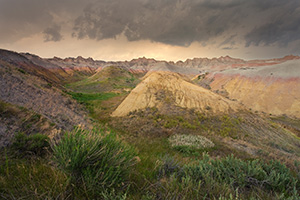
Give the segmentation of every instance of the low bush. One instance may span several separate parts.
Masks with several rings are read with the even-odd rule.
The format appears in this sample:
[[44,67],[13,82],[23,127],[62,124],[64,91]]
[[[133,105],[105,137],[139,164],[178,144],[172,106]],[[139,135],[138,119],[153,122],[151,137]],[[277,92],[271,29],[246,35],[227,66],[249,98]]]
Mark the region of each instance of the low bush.
[[133,149],[118,140],[116,135],[110,131],[106,131],[100,128],[90,131],[76,128],[71,132],[67,132],[63,137],[59,143],[54,145],[53,149],[55,161],[57,162],[59,167],[72,177],[72,182],[83,189],[88,196],[92,198],[101,195],[104,191],[106,192],[114,189],[118,191],[124,191],[130,185],[129,178],[132,167],[135,163],[135,157],[136,155]]
[[[164,177],[160,177],[157,187],[152,191],[162,199],[218,199],[219,197],[222,199],[249,199],[253,198],[255,199],[262,196],[266,199],[296,199],[299,197],[300,181],[286,166],[277,161],[265,162],[259,160],[243,161],[232,156],[220,159],[212,159],[206,154],[204,154],[203,159],[194,164],[183,165],[181,167],[176,164],[176,170],[171,171]],[[161,168],[165,169],[165,164],[163,164]],[[161,175],[161,170],[157,172]]]
[[207,177],[211,178],[218,182],[228,184],[234,188],[241,188],[246,189],[255,187],[259,187],[268,190],[281,193],[288,193],[292,191],[297,185],[297,179],[292,174],[290,170],[284,165],[277,161],[272,161],[268,163],[263,162],[259,160],[247,161],[243,161],[232,156],[232,155],[222,159],[210,159],[206,154],[203,159],[199,161],[199,163],[193,166],[187,166],[185,171],[189,176],[194,177],[195,181],[203,180]]
[[160,165],[158,169],[158,178],[164,178],[162,177],[173,175],[171,174],[178,173],[181,169],[181,167],[178,162],[171,157],[169,156],[167,156],[163,158],[163,162]]
[[44,156],[49,152],[50,148],[49,137],[45,135],[37,133],[38,134],[27,135],[23,133],[17,133],[14,138],[12,144],[12,148],[17,151],[20,155],[25,156],[23,155],[29,156],[33,155],[34,156]]

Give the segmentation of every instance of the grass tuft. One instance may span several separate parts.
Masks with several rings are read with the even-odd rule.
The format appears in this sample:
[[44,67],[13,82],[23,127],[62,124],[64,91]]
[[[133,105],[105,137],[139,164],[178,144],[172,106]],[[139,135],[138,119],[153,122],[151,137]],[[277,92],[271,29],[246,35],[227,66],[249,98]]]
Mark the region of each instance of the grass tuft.
[[44,156],[48,154],[50,149],[49,137],[45,135],[37,133],[38,134],[27,135],[23,133],[17,133],[13,139],[12,148],[16,151],[22,156],[40,156],[40,157]]
[[132,167],[136,163],[134,150],[117,139],[116,135],[113,133],[100,128],[89,131],[77,128],[71,132],[67,132],[59,143],[55,145],[53,149],[54,153],[54,157],[60,168],[72,177],[72,182],[86,192],[87,196],[94,197],[108,190],[113,190],[124,191],[129,187],[130,183],[129,178]]

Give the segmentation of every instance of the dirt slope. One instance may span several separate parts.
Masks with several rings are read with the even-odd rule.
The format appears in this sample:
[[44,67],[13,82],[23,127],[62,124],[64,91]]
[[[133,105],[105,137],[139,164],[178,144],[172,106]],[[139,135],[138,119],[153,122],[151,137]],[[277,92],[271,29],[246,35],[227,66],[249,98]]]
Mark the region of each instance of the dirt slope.
[[[6,106],[14,107],[15,105],[20,111],[18,116],[23,116],[21,107],[23,107],[27,110],[29,114],[25,116],[32,115],[29,113],[34,113],[38,114],[40,119],[44,119],[53,124],[53,126],[59,130],[69,130],[73,128],[73,126],[81,124],[82,125],[88,126],[88,122],[86,113],[83,109],[83,107],[69,97],[63,94],[61,88],[64,88],[60,84],[55,74],[40,66],[35,65],[24,57],[13,52],[6,52],[1,54],[0,61],[0,100],[5,107],[1,110],[6,110]],[[6,121],[9,120],[5,117],[0,120],[1,127],[0,135],[7,134],[7,130],[20,130],[22,124],[14,123],[14,126],[20,126],[15,128],[9,128],[11,123]],[[19,119],[10,121],[22,121],[16,116]]]
[[134,89],[131,92],[127,97],[118,107],[112,114],[112,116],[124,116],[131,112],[135,110],[144,109],[148,107],[154,107],[161,108],[168,104],[173,104],[180,107],[185,108],[193,108],[200,111],[205,112],[215,113],[224,112],[228,112],[231,110],[238,110],[240,107],[238,103],[231,101],[216,94],[208,90],[201,87],[195,85],[187,81],[184,76],[171,72],[149,72],[145,77],[143,81]]

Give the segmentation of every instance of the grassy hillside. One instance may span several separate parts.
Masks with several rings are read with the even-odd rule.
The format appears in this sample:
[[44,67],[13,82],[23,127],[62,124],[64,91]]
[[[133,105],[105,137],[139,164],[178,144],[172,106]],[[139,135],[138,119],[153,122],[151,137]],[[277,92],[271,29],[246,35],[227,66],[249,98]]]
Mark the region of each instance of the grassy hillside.
[[76,92],[92,93],[103,92],[115,91],[120,92],[131,90],[133,88],[139,83],[139,80],[137,76],[122,68],[114,66],[110,66],[112,67],[107,67],[92,76],[78,82],[73,83],[66,85],[69,88]]

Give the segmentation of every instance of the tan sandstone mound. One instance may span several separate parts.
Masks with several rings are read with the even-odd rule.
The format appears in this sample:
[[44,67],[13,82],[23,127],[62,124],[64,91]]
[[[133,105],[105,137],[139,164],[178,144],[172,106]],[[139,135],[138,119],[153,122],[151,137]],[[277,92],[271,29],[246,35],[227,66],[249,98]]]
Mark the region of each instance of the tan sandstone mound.
[[242,103],[246,106],[256,111],[261,111],[275,115],[283,115],[283,114],[294,117],[300,118],[300,60],[297,59],[276,65],[266,66],[258,68],[247,68],[227,70],[213,74],[213,81],[210,85],[213,90],[222,92],[227,95],[231,99],[235,99]]
[[162,108],[162,107],[170,104],[184,108],[194,109],[203,112],[208,112],[214,114],[221,112],[237,111],[241,106],[236,102],[227,99],[210,91],[187,81],[184,76],[178,74],[173,72],[148,72],[143,81],[138,85],[131,92],[112,114],[113,117],[119,117],[124,116],[133,111],[150,107]]

